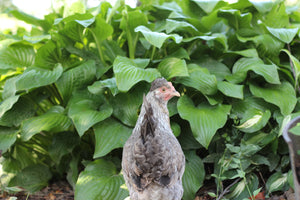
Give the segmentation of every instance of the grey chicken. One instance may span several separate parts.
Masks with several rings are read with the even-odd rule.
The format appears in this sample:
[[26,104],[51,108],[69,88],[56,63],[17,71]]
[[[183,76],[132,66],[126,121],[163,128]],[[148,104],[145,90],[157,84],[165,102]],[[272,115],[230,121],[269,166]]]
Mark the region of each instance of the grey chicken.
[[173,86],[171,82],[167,82],[165,78],[157,78],[152,84],[149,93],[144,98],[140,114],[132,134],[125,144],[123,150],[122,166],[124,179],[129,190],[131,200],[180,200],[183,194],[182,177],[185,167],[185,158],[180,145],[173,133],[170,126],[169,113],[167,107],[168,100],[175,96],[180,96]]

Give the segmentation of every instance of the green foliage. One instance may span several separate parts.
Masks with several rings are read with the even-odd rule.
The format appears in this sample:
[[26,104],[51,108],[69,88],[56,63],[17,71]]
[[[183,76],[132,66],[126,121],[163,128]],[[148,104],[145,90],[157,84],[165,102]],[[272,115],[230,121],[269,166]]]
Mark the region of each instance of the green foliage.
[[[10,11],[14,17],[32,25],[32,30],[21,35],[4,35],[0,43],[0,149],[2,153],[1,163],[3,171],[1,183],[5,190],[19,186],[30,192],[34,192],[47,185],[48,181],[66,178],[75,189],[75,199],[103,199],[122,200],[128,196],[121,172],[121,149],[135,125],[144,94],[148,92],[152,80],[162,76],[171,81],[182,96],[171,100],[168,106],[171,118],[171,126],[186,155],[186,168],[183,179],[184,200],[193,199],[205,178],[216,182],[215,198],[222,195],[224,199],[248,199],[258,193],[262,186],[269,193],[286,190],[291,182],[287,173],[289,169],[288,150],[281,136],[283,126],[300,113],[299,98],[300,53],[299,48],[299,13],[294,9],[287,9],[283,1],[263,1],[239,0],[235,4],[219,0],[166,1],[162,0],[142,1],[141,7],[131,8],[119,0],[113,8],[108,2],[104,2],[94,9],[84,10],[84,6],[77,4],[64,9],[64,13],[51,13],[42,20],[19,11]],[[263,174],[266,184],[258,174]],[[228,183],[233,183],[227,190]]]

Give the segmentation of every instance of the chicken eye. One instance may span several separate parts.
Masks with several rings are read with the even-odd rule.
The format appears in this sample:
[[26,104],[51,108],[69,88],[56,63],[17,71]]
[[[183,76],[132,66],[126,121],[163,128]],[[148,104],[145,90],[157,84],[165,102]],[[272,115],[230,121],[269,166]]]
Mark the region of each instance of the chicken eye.
[[162,88],[161,91],[164,92],[166,91],[166,88]]

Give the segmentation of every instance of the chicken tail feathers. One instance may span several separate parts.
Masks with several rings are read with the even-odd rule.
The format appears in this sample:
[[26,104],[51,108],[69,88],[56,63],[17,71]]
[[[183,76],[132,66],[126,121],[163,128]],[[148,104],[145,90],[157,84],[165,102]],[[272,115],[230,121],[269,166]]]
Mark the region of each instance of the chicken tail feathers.
[[157,125],[154,119],[153,113],[153,109],[151,105],[147,100],[144,94],[143,103],[145,110],[145,112],[141,127],[141,137],[144,144],[147,136],[151,136],[154,137],[154,132],[156,128]]

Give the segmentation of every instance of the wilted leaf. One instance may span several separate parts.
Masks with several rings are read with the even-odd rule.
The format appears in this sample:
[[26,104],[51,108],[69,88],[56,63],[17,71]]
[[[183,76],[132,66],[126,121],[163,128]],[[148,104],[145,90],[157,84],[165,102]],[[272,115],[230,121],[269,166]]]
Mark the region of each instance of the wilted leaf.
[[119,90],[123,92],[127,92],[132,86],[141,81],[144,80],[148,82],[152,82],[156,78],[160,77],[160,74],[157,70],[153,68],[147,69],[143,69],[137,66],[134,62],[134,61],[126,57],[124,57],[118,56],[115,60],[113,65],[113,69],[115,74],[116,82],[117,85]]
[[244,115],[241,123],[237,128],[244,132],[249,133],[251,133],[257,131],[261,129],[266,125],[269,120],[271,116],[271,112],[268,110],[263,111],[261,110],[250,108],[249,109]]
[[96,143],[95,148],[95,152],[93,157],[96,158],[104,156],[110,152],[112,150],[117,148],[124,147],[123,146],[131,134],[132,133],[132,129],[111,118],[109,118],[99,123],[92,128],[94,128]]
[[195,195],[198,190],[202,185],[205,178],[205,172],[204,165],[201,159],[196,155],[195,151],[185,151],[185,155],[186,161],[185,171],[182,179],[184,191],[183,198],[186,199],[194,199]]
[[291,84],[287,82],[283,82],[283,83],[279,85],[275,85],[267,84],[263,87],[258,86],[255,84],[250,84],[250,91],[251,91],[253,95],[263,98],[266,101],[273,104],[277,105],[280,109],[280,110],[283,115],[287,115],[291,113],[293,110],[295,106],[297,101],[295,91]]
[[188,71],[185,60],[184,59],[180,59],[173,57],[169,58],[167,58],[162,61],[158,66],[158,71],[160,72],[162,76],[168,80],[174,77],[183,76],[189,76]]
[[102,199],[109,200],[124,199],[129,195],[127,190],[120,188],[124,184],[124,180],[121,174],[117,174],[115,165],[111,162],[103,160],[104,159],[100,159],[92,162],[88,164],[83,172],[81,172],[77,181],[75,189],[75,200],[84,200],[88,199],[91,200]]
[[191,99],[185,95],[180,98],[177,105],[179,114],[182,118],[189,121],[193,134],[197,141],[201,144],[207,149],[210,143],[210,142],[218,129],[223,127],[227,120],[227,115],[229,114],[231,107],[230,105],[222,105],[220,104],[216,106],[199,105],[198,107],[195,107]]

